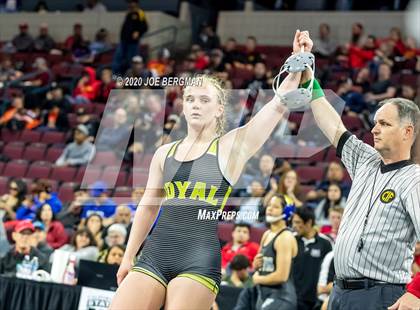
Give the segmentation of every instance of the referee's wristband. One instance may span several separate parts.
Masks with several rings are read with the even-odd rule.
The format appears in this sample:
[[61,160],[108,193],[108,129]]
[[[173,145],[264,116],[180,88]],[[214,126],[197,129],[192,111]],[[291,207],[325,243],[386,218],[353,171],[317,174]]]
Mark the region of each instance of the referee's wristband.
[[[325,97],[323,90],[320,85],[316,79],[314,79],[313,86],[312,97],[312,101],[322,97]],[[303,88],[308,88],[311,82],[311,80],[310,80],[308,81],[307,81],[300,86]]]

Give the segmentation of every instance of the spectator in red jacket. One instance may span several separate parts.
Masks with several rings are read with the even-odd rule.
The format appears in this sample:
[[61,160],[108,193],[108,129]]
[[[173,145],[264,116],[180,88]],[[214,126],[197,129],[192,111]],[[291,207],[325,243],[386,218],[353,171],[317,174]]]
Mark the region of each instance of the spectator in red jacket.
[[50,205],[48,204],[43,204],[37,211],[36,220],[40,221],[44,224],[47,235],[46,239],[48,245],[54,249],[56,249],[62,246],[67,243],[68,237],[63,225],[60,221],[57,221]]
[[376,42],[376,38],[370,34],[367,39],[365,44],[361,47],[354,44],[350,45],[348,49],[349,64],[351,68],[355,69],[359,69],[365,67],[368,62],[372,60],[375,56]]
[[113,88],[115,88],[115,83],[112,79],[112,72],[111,68],[103,68],[101,72],[101,77],[98,88],[97,95],[95,101],[105,103],[107,100],[110,93]]
[[97,95],[100,84],[100,81],[96,80],[96,74],[95,70],[91,67],[85,67],[84,71],[81,78],[79,80],[75,89],[74,90],[73,95],[74,97],[78,97],[88,101],[91,101],[95,99]]
[[232,234],[232,242],[225,245],[222,249],[222,273],[224,274],[229,264],[232,260],[237,254],[241,254],[247,257],[250,263],[251,264],[259,249],[258,243],[252,242],[249,241],[250,237],[250,225],[243,223],[237,223],[234,227]]

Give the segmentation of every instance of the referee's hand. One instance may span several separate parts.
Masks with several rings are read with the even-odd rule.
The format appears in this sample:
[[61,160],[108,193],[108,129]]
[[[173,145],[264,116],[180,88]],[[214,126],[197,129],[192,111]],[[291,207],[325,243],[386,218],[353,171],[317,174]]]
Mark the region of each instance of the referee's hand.
[[412,294],[410,293],[405,293],[404,295],[397,300],[398,301],[391,306],[387,308],[389,309],[387,310],[419,310],[420,308],[420,298],[418,298]]

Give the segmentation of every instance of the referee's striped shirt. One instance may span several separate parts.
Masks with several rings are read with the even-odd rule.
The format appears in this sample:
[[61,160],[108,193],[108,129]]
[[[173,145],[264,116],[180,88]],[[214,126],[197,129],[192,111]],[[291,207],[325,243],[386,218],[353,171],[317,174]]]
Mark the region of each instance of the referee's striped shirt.
[[[406,283],[410,281],[411,277],[410,273],[414,250],[415,242],[420,240],[420,166],[408,160],[385,165],[382,161],[378,152],[372,147],[362,142],[349,132],[345,132],[340,139],[337,149],[337,154],[347,169],[352,179],[352,185],[334,249],[334,263],[337,276],[341,278],[360,278],[365,277],[390,283]],[[368,220],[364,235],[364,248],[359,252],[358,247],[370,201],[371,199],[373,205]],[[376,197],[379,198],[373,203]]]

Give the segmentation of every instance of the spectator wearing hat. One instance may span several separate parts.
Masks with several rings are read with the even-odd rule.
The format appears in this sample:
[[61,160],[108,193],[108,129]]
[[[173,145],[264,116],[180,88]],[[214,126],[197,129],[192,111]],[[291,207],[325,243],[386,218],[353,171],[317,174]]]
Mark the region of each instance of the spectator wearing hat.
[[128,0],[128,11],[126,14],[120,33],[120,42],[114,55],[112,67],[114,74],[122,74],[127,70],[128,66],[127,60],[131,60],[134,56],[139,54],[139,42],[141,38],[148,30],[148,25],[144,11],[139,8],[138,0]]
[[15,36],[12,40],[12,43],[15,48],[17,52],[30,52],[33,50],[34,40],[30,34],[28,32],[28,24],[26,23],[22,23],[20,24],[19,25],[19,34]]
[[89,133],[89,137],[88,139],[93,142],[94,137],[95,137],[99,127],[99,121],[98,117],[91,114],[86,113],[85,109],[84,107],[80,107],[76,110],[76,114],[77,118],[76,119],[78,124],[81,124],[87,127]]
[[88,128],[84,125],[80,124],[76,128],[74,135],[74,141],[66,146],[61,155],[57,160],[55,164],[58,166],[73,166],[84,165],[88,164],[93,157],[94,157],[95,151],[94,145],[88,140],[89,134]]
[[135,55],[131,60],[131,66],[126,72],[126,76],[129,77],[137,77],[141,78],[145,80],[154,76],[152,72],[148,69],[147,69],[145,65],[142,57],[138,55]]
[[12,238],[15,242],[15,244],[8,252],[4,257],[0,259],[0,274],[9,275],[16,275],[16,266],[21,263],[24,259],[25,255],[29,255],[30,259],[37,256],[39,264],[39,268],[44,270],[49,271],[48,260],[47,256],[45,255],[35,247],[32,246],[33,241],[32,240],[35,229],[31,221],[25,220],[17,223],[12,234]]
[[54,48],[56,44],[53,38],[49,35],[48,28],[48,24],[44,23],[43,22],[40,26],[39,31],[39,35],[35,38],[34,43],[34,50],[38,52],[43,52],[48,53]]
[[108,30],[104,28],[100,28],[95,35],[95,37],[94,41],[90,43],[89,48],[93,56],[106,51],[112,48],[112,44],[109,41],[109,34]]
[[153,59],[148,62],[147,67],[154,75],[159,76],[164,76],[168,75],[172,73],[173,67],[173,63],[171,60],[171,54],[168,48],[163,48],[159,51],[157,59]]
[[45,203],[38,208],[36,215],[36,220],[41,222],[44,224],[46,233],[46,240],[49,246],[51,246],[54,250],[62,246],[67,243],[68,237],[63,225],[61,222],[56,220],[56,217],[52,210],[51,206],[49,204]]
[[90,194],[91,199],[89,199],[83,204],[81,218],[86,218],[91,214],[96,213],[100,215],[103,219],[107,219],[108,223],[112,221],[112,217],[115,212],[116,206],[115,202],[111,199],[109,197],[107,190],[108,187],[106,183],[102,181],[98,181],[93,184]]
[[32,246],[36,248],[44,254],[49,258],[52,253],[53,253],[54,249],[47,244],[47,235],[45,231],[45,225],[40,221],[34,221],[33,224],[35,230],[34,231],[32,241]]

